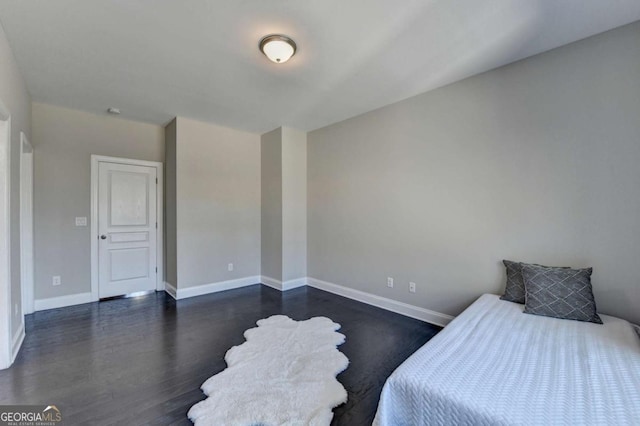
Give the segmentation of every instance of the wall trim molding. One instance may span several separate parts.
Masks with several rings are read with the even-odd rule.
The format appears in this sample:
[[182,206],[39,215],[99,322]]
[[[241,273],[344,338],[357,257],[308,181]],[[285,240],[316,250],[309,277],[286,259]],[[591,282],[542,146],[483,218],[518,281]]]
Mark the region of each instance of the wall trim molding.
[[282,291],[286,291],[292,289],[300,287],[307,286],[308,280],[307,276],[295,279],[286,281],[282,283],[282,287],[283,287]]
[[[308,286],[377,307],[406,316],[443,327],[455,318],[449,315],[394,300],[336,284],[309,277],[300,278],[283,282],[266,276],[250,276],[242,278],[200,285],[181,289],[177,289],[168,282],[164,282],[164,291],[177,300],[258,284],[262,284],[280,291],[285,291],[299,287]],[[92,293],[88,292],[51,298],[35,300],[35,311],[39,311],[76,305],[93,302]],[[24,338],[24,324],[14,338],[11,355],[15,358]],[[20,341],[16,349],[17,339]]]
[[39,311],[58,308],[87,303],[94,302],[91,291],[90,292],[82,293],[69,295],[50,298],[44,299],[36,299],[34,305],[35,311]]
[[9,111],[0,99],[0,136],[0,237],[0,298],[2,302],[0,306],[0,370],[11,366],[12,324],[14,320],[11,287],[11,228],[10,224],[11,208],[10,204],[11,200],[11,148],[12,134],[11,115]]
[[260,276],[260,282],[265,285],[271,287],[280,291],[285,291],[296,288],[306,286],[307,284],[307,277],[303,277],[291,280],[285,281],[284,282],[267,276]]
[[12,344],[11,362],[14,362],[18,354],[23,342],[25,338],[25,326],[23,321],[20,326],[16,334],[13,339]]
[[282,291],[283,285],[282,281],[266,276],[260,276],[260,283],[269,287]]
[[[260,276],[250,276],[248,277],[211,283],[184,288],[175,288],[171,285],[169,285],[169,294],[177,300],[223,291],[248,286],[258,284],[260,284]],[[175,298],[170,292],[175,289]],[[168,283],[165,283],[165,291],[166,289]]]
[[177,290],[174,286],[169,283],[165,281],[164,284],[164,291],[168,294],[174,299],[177,300]]
[[307,277],[307,286],[322,290],[377,307],[406,316],[443,327],[447,325],[454,317],[449,315],[408,304],[347,287],[313,278]]
[[22,315],[31,314],[34,310],[34,294],[35,290],[34,279],[34,206],[33,202],[34,198],[34,165],[33,148],[27,137],[22,130],[20,134],[20,207],[20,270],[22,299]]

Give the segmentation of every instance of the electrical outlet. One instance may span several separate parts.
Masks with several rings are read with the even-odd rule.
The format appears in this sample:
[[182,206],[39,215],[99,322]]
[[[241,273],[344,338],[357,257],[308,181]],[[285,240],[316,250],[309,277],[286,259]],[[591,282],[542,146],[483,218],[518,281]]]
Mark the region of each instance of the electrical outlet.
[[393,288],[394,286],[394,279],[392,277],[388,277],[387,280],[387,285],[389,288]]
[[416,292],[416,284],[414,282],[410,282],[409,285],[409,292],[414,293]]
[[229,263],[228,266],[228,271],[233,271],[234,269],[234,265],[233,263]]
[[53,276],[52,280],[52,284],[53,286],[57,286],[61,285],[61,277],[59,276]]

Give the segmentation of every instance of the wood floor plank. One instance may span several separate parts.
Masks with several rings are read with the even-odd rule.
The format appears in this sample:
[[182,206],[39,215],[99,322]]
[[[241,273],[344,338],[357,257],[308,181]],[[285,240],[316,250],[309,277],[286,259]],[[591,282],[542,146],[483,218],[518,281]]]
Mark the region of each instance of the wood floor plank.
[[113,300],[39,312],[26,317],[26,339],[12,368],[0,372],[0,404],[54,404],[61,409],[66,424],[188,425],[187,412],[192,405],[206,397],[198,388],[207,378],[225,369],[224,355],[229,348],[244,343],[243,333],[259,319],[280,313],[300,321],[316,316],[325,316],[342,325],[340,332],[346,335],[346,342],[339,348],[350,360],[349,368],[337,377],[349,394],[348,402],[334,409],[333,425],[371,425],[384,381],[398,365],[439,331],[438,327],[312,288],[298,288],[283,293],[262,285],[253,286],[177,301],[162,292],[138,298]]

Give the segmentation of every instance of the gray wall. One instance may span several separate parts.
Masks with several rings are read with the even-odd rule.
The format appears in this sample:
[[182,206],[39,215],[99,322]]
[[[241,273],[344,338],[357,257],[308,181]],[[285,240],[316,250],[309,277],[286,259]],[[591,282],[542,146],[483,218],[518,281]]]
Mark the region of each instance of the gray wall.
[[282,282],[282,177],[282,127],[261,136],[261,250],[262,254],[261,265],[261,274]]
[[177,220],[176,216],[177,208],[176,204],[177,196],[177,176],[176,169],[177,129],[176,118],[165,127],[165,191],[164,195],[165,213],[165,262],[166,266],[165,281],[177,288],[177,236],[176,232]]
[[[308,149],[308,264],[309,276],[448,314],[457,314],[483,292],[501,293],[504,283],[503,258],[557,265],[594,266],[594,292],[600,311],[640,323],[640,285],[636,267],[640,256],[640,80],[640,23],[635,23],[463,81],[310,133]],[[394,289],[385,287],[388,275],[397,279]],[[408,281],[417,282],[417,294],[408,293]]]
[[[22,313],[20,272],[20,170],[20,134],[22,130],[31,141],[31,99],[16,63],[2,27],[0,25],[0,99],[9,110],[11,114],[10,181],[10,228],[11,302],[11,308],[13,315],[11,323],[12,327],[12,337],[16,333],[20,325]],[[17,304],[18,308],[17,314],[14,309]]]
[[286,281],[306,277],[307,273],[307,144],[307,134],[292,128],[282,127],[282,251],[282,281]]
[[[90,227],[76,227],[74,221],[76,216],[90,217],[91,210],[90,193],[90,158],[91,154],[155,161],[164,161],[164,129],[159,126],[92,114],[49,105],[33,103],[34,189],[35,277],[35,299],[41,299],[90,292]],[[61,275],[61,286],[52,286],[53,275]]]
[[[183,288],[252,276],[260,275],[260,135],[177,117],[176,167],[177,185],[176,189],[177,279],[178,288]],[[234,263],[234,272],[227,271],[227,263]]]

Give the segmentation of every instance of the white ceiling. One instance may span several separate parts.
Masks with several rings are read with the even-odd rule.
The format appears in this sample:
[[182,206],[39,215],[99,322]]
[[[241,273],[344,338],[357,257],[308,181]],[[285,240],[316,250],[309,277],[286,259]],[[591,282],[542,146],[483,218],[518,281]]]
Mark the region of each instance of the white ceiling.
[[[34,101],[102,113],[111,106],[120,108],[124,117],[163,125],[177,115],[261,133],[285,125],[305,130],[315,129],[514,61],[640,19],[640,0],[629,0],[180,0],[0,0],[0,18]],[[270,33],[285,33],[298,43],[298,53],[284,65],[271,64],[256,48],[261,37]]]

